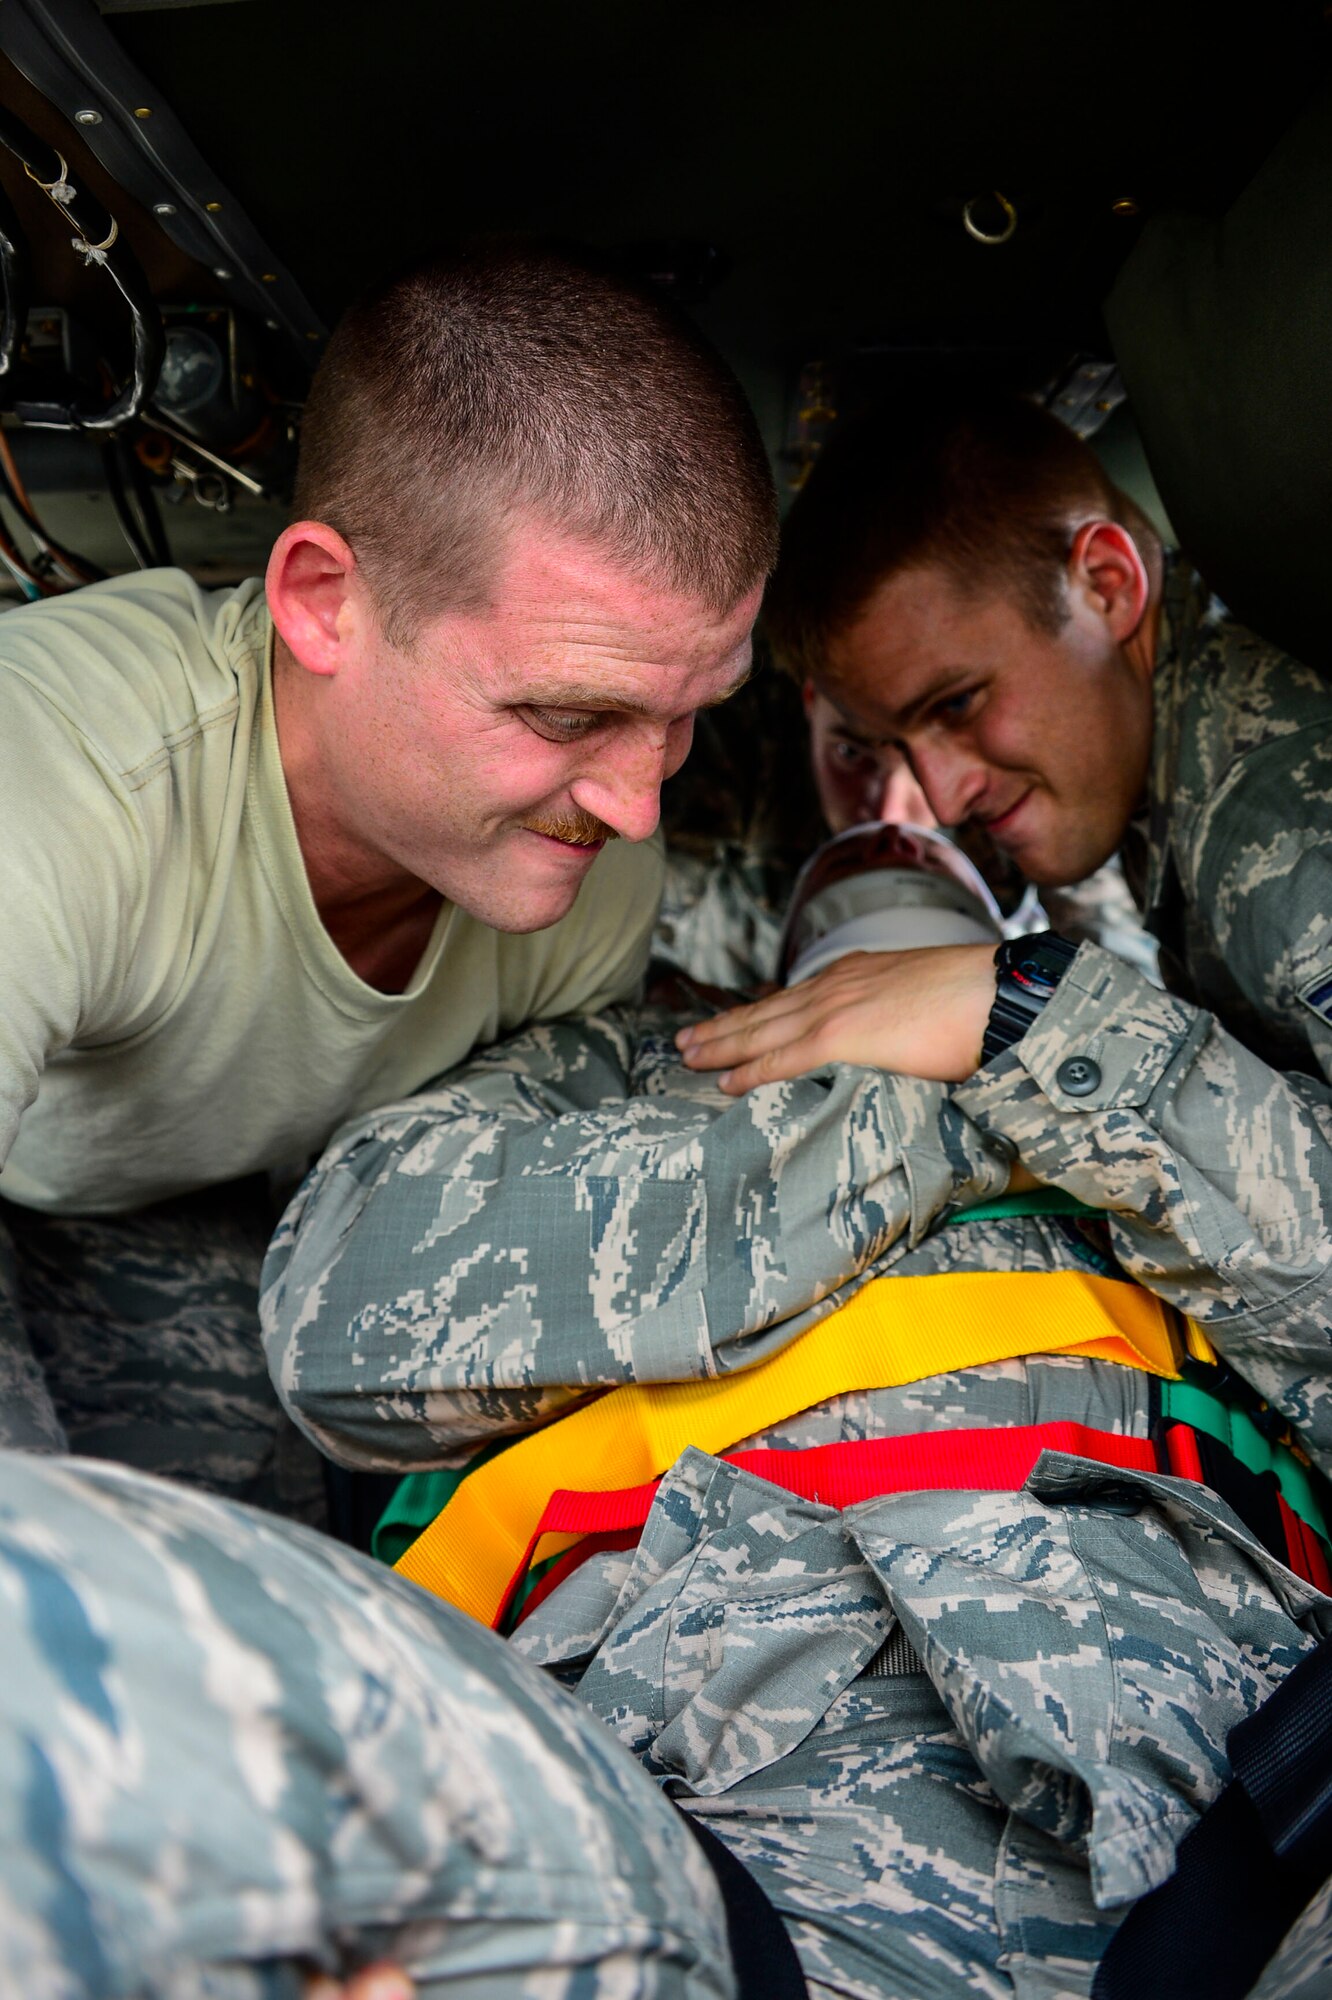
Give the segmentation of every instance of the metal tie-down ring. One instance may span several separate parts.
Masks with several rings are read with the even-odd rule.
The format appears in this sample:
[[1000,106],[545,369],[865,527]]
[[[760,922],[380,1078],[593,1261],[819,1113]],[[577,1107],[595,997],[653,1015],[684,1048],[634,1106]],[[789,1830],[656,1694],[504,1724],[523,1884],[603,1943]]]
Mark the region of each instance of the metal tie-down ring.
[[1005,219],[1002,230],[995,232],[983,230],[975,221],[973,212],[977,204],[983,197],[973,197],[964,204],[962,216],[964,227],[969,235],[978,242],[986,245],[995,246],[1005,243],[1014,236],[1017,226],[1017,213],[1012,203],[997,190],[993,190],[990,197],[999,207]]

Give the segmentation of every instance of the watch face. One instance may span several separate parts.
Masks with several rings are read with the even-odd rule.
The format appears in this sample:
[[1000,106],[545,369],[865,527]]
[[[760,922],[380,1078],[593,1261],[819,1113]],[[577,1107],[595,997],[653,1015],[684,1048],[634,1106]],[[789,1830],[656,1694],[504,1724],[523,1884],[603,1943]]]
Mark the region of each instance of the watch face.
[[1054,990],[1075,953],[1075,947],[1052,932],[1012,941],[1004,948],[1000,958],[1001,975],[1037,1006],[1043,1005]]
[[1059,970],[1044,962],[1031,951],[1018,956],[1016,952],[1005,968],[1007,975],[1014,983],[1037,999],[1042,1001],[1049,997],[1058,982]]

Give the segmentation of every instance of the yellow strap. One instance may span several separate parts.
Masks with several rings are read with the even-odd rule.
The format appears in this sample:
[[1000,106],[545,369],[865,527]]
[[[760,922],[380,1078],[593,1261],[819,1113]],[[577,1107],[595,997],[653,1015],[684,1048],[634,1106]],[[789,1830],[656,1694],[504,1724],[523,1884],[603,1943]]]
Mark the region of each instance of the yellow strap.
[[[488,1624],[493,1623],[551,1493],[571,1484],[590,1492],[637,1486],[663,1473],[688,1445],[716,1453],[832,1396],[906,1384],[938,1373],[1028,1354],[1062,1352],[1086,1355],[1178,1378],[1180,1350],[1167,1309],[1148,1291],[1127,1282],[1067,1271],[1038,1273],[963,1273],[878,1278],[769,1360],[725,1377],[685,1383],[623,1386],[596,1398],[513,1446],[466,1477],[445,1509],[398,1560],[396,1570]],[[552,1553],[578,1538],[548,1536],[542,1553]]]
[[1186,1350],[1188,1357],[1198,1362],[1213,1366],[1218,1365],[1218,1354],[1202,1326],[1190,1317],[1182,1320]]

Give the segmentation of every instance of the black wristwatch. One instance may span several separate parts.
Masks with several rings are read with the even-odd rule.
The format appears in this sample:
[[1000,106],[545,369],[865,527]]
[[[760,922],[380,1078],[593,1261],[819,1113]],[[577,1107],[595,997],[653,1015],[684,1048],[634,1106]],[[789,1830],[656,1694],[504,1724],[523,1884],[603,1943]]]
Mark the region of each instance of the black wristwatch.
[[1017,1042],[1042,1011],[1077,952],[1078,947],[1050,930],[1002,942],[995,952],[996,992],[982,1043],[981,1062],[986,1063]]

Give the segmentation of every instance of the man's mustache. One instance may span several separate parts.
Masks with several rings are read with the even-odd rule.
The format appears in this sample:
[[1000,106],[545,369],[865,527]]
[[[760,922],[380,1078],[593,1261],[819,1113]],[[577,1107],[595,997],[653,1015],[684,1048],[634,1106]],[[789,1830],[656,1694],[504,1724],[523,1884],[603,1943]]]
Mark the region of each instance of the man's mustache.
[[595,816],[579,810],[554,816],[532,816],[521,821],[524,828],[576,846],[596,846],[619,837],[612,828]]

